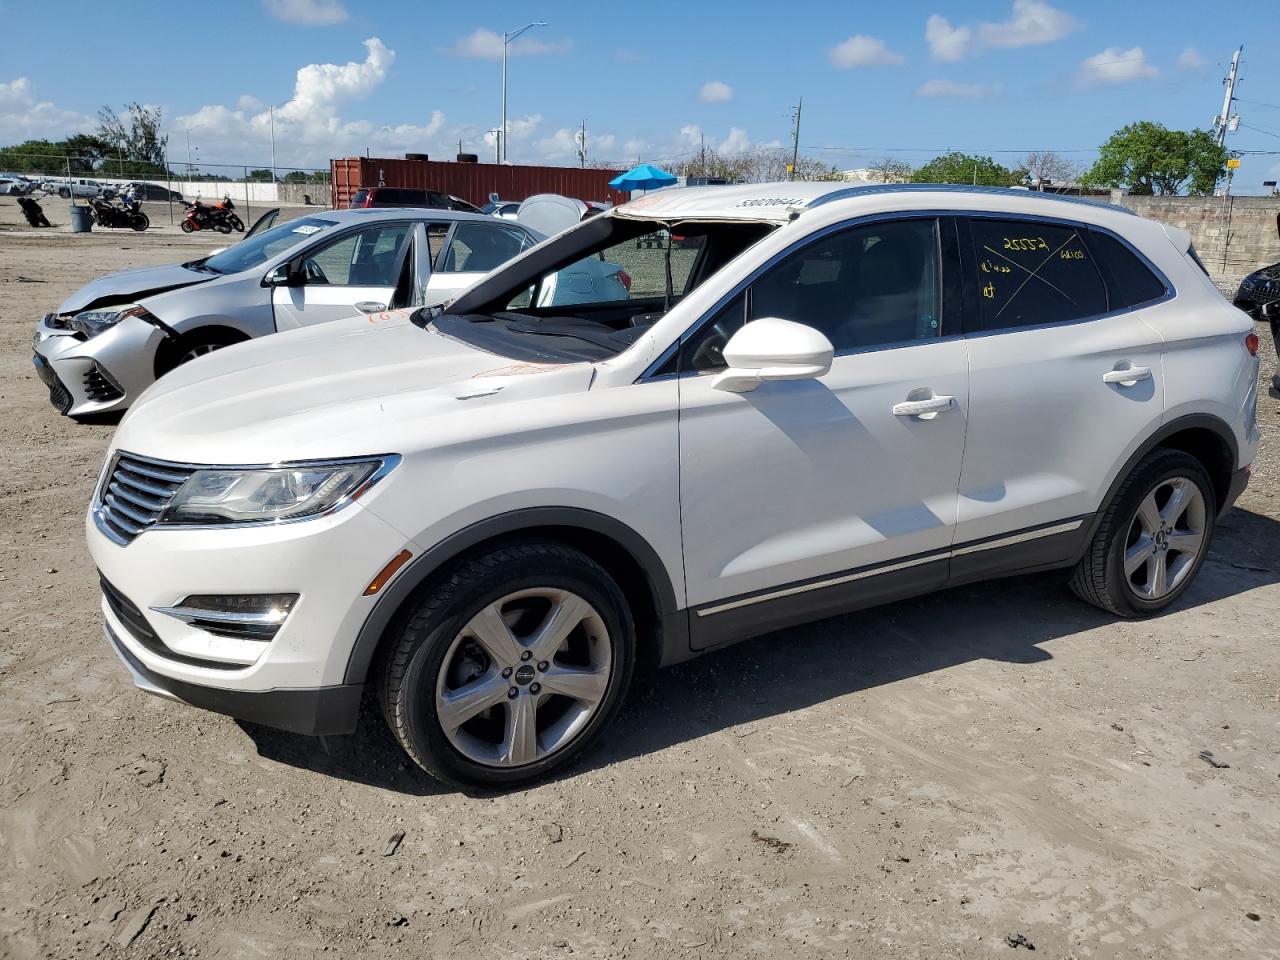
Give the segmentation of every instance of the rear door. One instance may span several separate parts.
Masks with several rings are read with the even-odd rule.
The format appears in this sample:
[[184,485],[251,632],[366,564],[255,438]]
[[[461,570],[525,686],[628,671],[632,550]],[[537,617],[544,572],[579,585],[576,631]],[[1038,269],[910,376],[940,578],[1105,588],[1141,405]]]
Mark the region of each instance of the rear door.
[[433,261],[433,267],[427,287],[429,304],[441,302],[456,292],[466,288],[492,270],[502,265],[536,243],[532,236],[519,226],[491,218],[481,221],[457,221],[445,234]]
[[359,312],[378,312],[389,308],[404,271],[405,260],[410,249],[413,220],[394,220],[361,228],[307,250],[291,263],[290,269],[300,275],[300,284],[272,287],[272,300],[277,331],[350,317]]
[[[1072,555],[1115,470],[1139,437],[1146,436],[1163,415],[1162,339],[1133,307],[1168,296],[1166,283],[1119,239],[1072,222],[975,216],[961,222],[968,232],[964,272],[970,309],[966,339],[970,370],[969,426],[960,481],[959,512],[953,575],[963,577],[1062,560]],[[1108,285],[1108,264],[1117,249],[1130,261]]]

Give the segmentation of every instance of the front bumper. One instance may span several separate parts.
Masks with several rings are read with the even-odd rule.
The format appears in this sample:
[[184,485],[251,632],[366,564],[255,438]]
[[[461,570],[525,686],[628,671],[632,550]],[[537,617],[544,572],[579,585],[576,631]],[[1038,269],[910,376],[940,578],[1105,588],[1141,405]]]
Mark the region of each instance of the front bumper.
[[347,734],[355,731],[364,687],[361,683],[328,687],[245,692],[203,686],[164,676],[150,670],[130,652],[108,623],[104,625],[104,633],[114,651],[129,671],[135,686],[148,693],[242,720],[301,734],[318,736]]
[[[380,596],[364,597],[364,590],[388,561],[405,549],[417,552],[407,539],[357,501],[325,517],[271,525],[207,528],[155,525],[124,546],[99,530],[92,507],[85,520],[89,550],[103,580],[102,614],[113,646],[129,666],[139,686],[215,711],[300,732],[336,732],[350,721],[349,705],[359,699],[347,679],[347,668],[358,633]],[[256,595],[295,594],[299,597],[269,641],[221,635],[166,612],[193,595]]]
[[166,336],[159,328],[137,317],[130,317],[95,337],[85,339],[71,331],[57,328],[42,320],[33,339],[33,361],[37,374],[49,389],[51,403],[63,414],[76,417],[125,410],[154,380],[156,352]]

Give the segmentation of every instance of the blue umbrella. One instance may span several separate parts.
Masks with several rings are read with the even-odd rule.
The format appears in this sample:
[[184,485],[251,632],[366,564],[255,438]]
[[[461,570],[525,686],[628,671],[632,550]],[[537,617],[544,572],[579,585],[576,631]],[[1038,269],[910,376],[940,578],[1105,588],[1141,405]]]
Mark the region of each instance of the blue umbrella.
[[634,168],[610,181],[609,186],[614,189],[624,192],[630,192],[636,190],[648,190],[671,185],[678,182],[678,177],[649,164],[639,164]]

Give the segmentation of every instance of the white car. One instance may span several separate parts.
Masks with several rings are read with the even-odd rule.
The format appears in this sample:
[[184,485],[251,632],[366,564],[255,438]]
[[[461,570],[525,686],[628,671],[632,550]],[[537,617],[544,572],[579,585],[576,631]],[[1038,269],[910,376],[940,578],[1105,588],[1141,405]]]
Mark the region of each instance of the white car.
[[[1029,192],[926,186],[839,188],[813,182],[664,190],[581,223],[496,270],[444,309],[410,310],[284,334],[200,359],[161,380],[136,403],[115,434],[85,528],[101,579],[107,639],[142,688],[165,697],[306,734],[352,732],[363,692],[371,686],[395,735],[418,764],[449,783],[507,786],[542,776],[583,752],[615,715],[637,663],[674,663],[750,635],[952,585],[1031,570],[1064,569],[1079,596],[1122,617],[1152,615],[1184,595],[1209,551],[1216,519],[1244,488],[1256,449],[1257,340],[1248,318],[1225,301],[1196,262],[1187,234],[1112,207]],[[543,278],[599,253],[641,275],[627,299],[553,309],[534,307]],[[685,240],[655,248],[637,241],[664,230]]]
[[77,198],[95,198],[100,196],[107,187],[95,180],[82,178],[73,178],[45,182],[44,186],[45,192],[55,192],[64,199]]
[[196,357],[255,337],[349,317],[357,311],[373,315],[399,306],[438,304],[542,238],[524,227],[475,214],[429,209],[365,209],[319,213],[278,224],[208,256],[184,263],[118,272],[85,285],[37,324],[33,362],[59,412],[76,418],[124,410],[158,377]]

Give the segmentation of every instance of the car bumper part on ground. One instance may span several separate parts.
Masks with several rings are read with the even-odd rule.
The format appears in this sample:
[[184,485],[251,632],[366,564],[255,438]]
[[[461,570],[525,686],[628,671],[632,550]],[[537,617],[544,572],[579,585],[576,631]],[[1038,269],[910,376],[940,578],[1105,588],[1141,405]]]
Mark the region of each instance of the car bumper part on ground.
[[1232,475],[1227,494],[1221,510],[1225,510],[1233,505],[1246,488],[1249,482],[1251,474],[1250,465],[1236,471]]
[[135,686],[148,693],[246,721],[306,735],[339,735],[353,732],[356,728],[363,688],[363,684],[356,684],[306,689],[277,689],[269,691],[237,691],[198,685],[154,673],[135,657],[115,633],[110,623],[105,623],[103,632],[114,651],[129,671]]
[[42,321],[33,340],[33,363],[40,378],[50,390],[50,402],[62,413],[72,416],[99,414],[125,409],[153,382],[156,351],[166,336],[160,329],[136,317],[130,317],[95,337],[85,339],[70,331],[57,329]]

